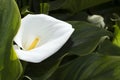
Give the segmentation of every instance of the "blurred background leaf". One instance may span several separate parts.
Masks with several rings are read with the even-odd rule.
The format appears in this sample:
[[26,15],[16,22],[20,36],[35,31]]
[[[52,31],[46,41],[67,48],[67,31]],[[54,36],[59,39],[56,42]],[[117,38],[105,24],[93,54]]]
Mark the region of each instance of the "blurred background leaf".
[[[16,0],[17,3],[22,17],[26,16],[28,14],[33,14],[46,13],[58,19],[66,21],[70,23],[75,29],[75,31],[71,37],[65,45],[55,54],[44,61],[38,64],[33,64],[29,63],[27,67],[24,75],[26,75],[30,77],[34,80],[119,80],[120,78],[119,76],[120,72],[120,48],[112,43],[113,40],[115,36],[114,33],[115,31],[113,25],[116,23],[111,20],[112,17],[113,19],[113,13],[115,13],[120,14],[120,0],[98,0],[100,1],[92,0]],[[88,15],[92,15],[95,14],[101,15],[104,17],[106,25],[108,28],[107,30],[100,28],[99,28],[92,24],[87,22],[87,19]],[[109,39],[105,37],[108,35]]]
[[[60,5],[60,8],[63,9],[69,10],[71,12],[75,13],[80,11],[84,9],[85,9],[98,5],[103,4],[101,3],[105,3],[113,0],[98,0],[100,1],[92,0],[61,0],[63,1],[59,0],[55,0],[59,2],[55,2],[57,3],[61,2],[60,1],[64,3]],[[52,4],[52,6],[53,6],[53,5]]]
[[66,20],[86,20],[87,17],[89,13],[94,14],[100,14],[104,16],[105,17],[105,21],[109,22],[110,24],[110,19],[107,19],[112,16],[112,13],[120,13],[120,1],[118,0],[102,0],[98,1],[94,0],[16,0],[17,3],[19,7],[22,17],[24,17],[26,15],[30,13],[34,14],[38,14],[41,13],[41,7],[42,9],[41,5],[42,3],[45,4],[49,4],[46,6],[50,6],[46,8],[45,6],[44,11],[48,11],[49,15],[53,16],[59,19]]

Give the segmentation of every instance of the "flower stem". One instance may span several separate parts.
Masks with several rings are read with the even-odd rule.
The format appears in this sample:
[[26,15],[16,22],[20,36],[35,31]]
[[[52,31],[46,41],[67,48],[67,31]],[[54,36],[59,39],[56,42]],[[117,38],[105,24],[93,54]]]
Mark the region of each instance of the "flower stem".
[[49,7],[50,7],[48,2],[43,2],[43,0],[42,0],[40,4],[40,13],[43,14],[48,14],[49,12]]
[[19,80],[23,80],[25,71],[28,64],[27,62],[23,61],[21,61],[22,66],[23,68],[23,72],[20,78],[19,79]]

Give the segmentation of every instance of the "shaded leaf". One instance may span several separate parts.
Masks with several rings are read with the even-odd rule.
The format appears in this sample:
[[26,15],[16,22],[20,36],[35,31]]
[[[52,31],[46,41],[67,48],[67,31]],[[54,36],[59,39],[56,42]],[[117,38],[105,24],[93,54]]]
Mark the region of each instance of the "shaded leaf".
[[[30,64],[31,67],[27,68],[29,69],[27,70],[32,72],[29,72],[26,74],[30,76],[32,80],[48,80],[58,68],[64,56],[59,59],[55,60],[49,60],[49,59],[39,64]],[[42,69],[43,68],[45,69]]]
[[73,45],[70,51],[69,52],[69,53],[81,56],[89,54],[93,52],[94,50],[95,52],[96,47],[102,42],[100,41],[104,41],[104,39],[108,36],[112,36],[112,33],[104,29],[97,27],[96,26],[86,22],[84,22],[76,21],[78,22],[72,21],[70,22],[68,22],[72,24],[75,29],[75,31],[71,38],[72,38],[73,44]]
[[[113,0],[100,0],[96,2],[96,0],[56,0],[56,3],[58,4],[53,4],[50,6],[54,6],[51,8],[55,9],[59,8],[57,9],[65,9],[71,11],[73,13],[75,13],[81,11],[81,10],[89,8],[97,5],[111,1]],[[57,5],[57,7],[55,6]]]
[[51,79],[48,80],[119,80],[120,78],[119,73],[120,75],[120,57],[110,56],[105,56],[97,54],[93,53],[95,54],[90,55],[77,58],[74,60],[66,64],[61,66],[51,78]]
[[109,55],[120,56],[120,48],[114,44],[110,41],[108,40],[106,40],[102,43],[101,44],[98,49],[98,53],[99,52],[104,55]]

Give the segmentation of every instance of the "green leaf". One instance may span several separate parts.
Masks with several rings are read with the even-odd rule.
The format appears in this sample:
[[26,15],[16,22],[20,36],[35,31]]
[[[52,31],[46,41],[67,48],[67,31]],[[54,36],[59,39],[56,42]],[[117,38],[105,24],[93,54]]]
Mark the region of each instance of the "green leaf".
[[72,22],[68,22],[72,24],[75,29],[75,31],[72,36],[71,38],[73,42],[73,45],[70,51],[69,52],[69,53],[81,56],[90,54],[91,53],[94,51],[95,51],[96,47],[103,41],[108,37],[106,36],[112,36],[112,33],[104,29],[97,27],[96,26],[86,22],[76,21],[70,21]]
[[42,62],[38,64],[29,64],[26,70],[26,74],[24,75],[28,75],[32,80],[48,80],[58,68],[62,60],[67,54],[66,54],[61,57],[57,59],[55,59],[55,56],[53,56]]
[[0,44],[0,60],[1,58],[0,63],[0,80],[18,80],[19,76],[20,77],[22,70],[22,68],[20,62],[17,57],[15,52],[14,51],[12,47],[12,42],[15,35],[16,34],[20,24],[20,18],[21,20],[20,16],[17,6],[14,0],[7,0],[9,1],[4,0],[0,0],[0,37],[1,35]]
[[[55,70],[56,72],[57,67],[58,69],[59,63],[57,60],[55,63],[50,63],[52,64],[48,63],[46,65],[46,62],[38,64],[31,64],[27,65],[30,67],[26,67],[29,69],[26,70],[26,74],[24,74],[28,76],[33,80],[47,80],[54,72]],[[50,60],[49,62],[51,62]]]
[[120,75],[120,57],[112,56],[105,56],[94,53],[94,54],[86,56],[76,58],[76,59],[68,63],[61,66],[56,72],[49,80],[119,80],[120,78],[119,73]]
[[120,56],[120,49],[117,45],[113,44],[110,40],[105,40],[104,42],[100,44],[98,50],[97,51],[104,55],[109,55],[116,56]]
[[92,0],[55,0],[57,1],[53,3],[57,3],[55,4],[52,3],[51,6],[53,7],[50,7],[54,10],[55,9],[65,9],[71,11],[73,13],[75,13],[81,11],[81,10],[89,8],[95,6],[108,2],[113,0],[98,0],[100,1]]
[[120,47],[120,29],[118,25],[114,25],[115,30],[114,34],[115,36],[113,42],[115,44]]
[[44,14],[48,14],[49,12],[49,7],[50,7],[48,3],[40,3],[40,13]]

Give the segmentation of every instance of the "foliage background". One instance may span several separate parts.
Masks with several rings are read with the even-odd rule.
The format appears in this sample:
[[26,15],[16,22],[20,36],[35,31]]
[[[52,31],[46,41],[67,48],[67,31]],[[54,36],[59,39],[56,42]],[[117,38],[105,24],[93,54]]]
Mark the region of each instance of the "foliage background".
[[[113,44],[113,40],[115,39],[116,35],[114,34],[115,32],[113,25],[120,26],[117,23],[120,23],[119,19],[116,24],[114,21],[111,21],[111,18],[114,18],[113,13],[120,15],[120,0],[16,0],[18,6],[20,11],[21,15],[22,18],[28,14],[40,14],[42,13],[47,14],[59,19],[66,21],[71,24],[72,24],[75,29],[75,31],[71,37],[65,45],[55,54],[44,61],[38,64],[35,64],[29,63],[26,68],[24,76],[28,76],[33,80],[120,80],[120,75],[119,77],[120,71],[120,48],[115,44]],[[87,22],[87,16],[93,14],[97,14],[102,15],[105,19],[106,26],[108,27],[108,30],[97,27],[94,24]],[[21,79],[28,79],[25,77]],[[107,37],[105,36],[109,36],[109,40]]]

